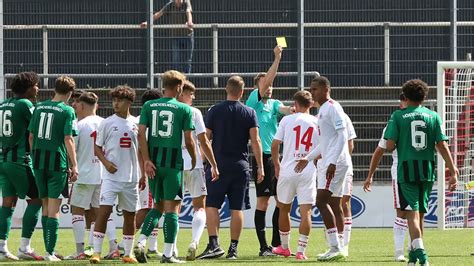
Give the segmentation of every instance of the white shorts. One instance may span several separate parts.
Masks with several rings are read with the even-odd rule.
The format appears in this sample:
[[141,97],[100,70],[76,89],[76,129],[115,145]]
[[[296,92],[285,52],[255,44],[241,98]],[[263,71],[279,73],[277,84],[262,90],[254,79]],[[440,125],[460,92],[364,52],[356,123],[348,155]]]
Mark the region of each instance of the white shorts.
[[291,204],[296,196],[298,200],[298,205],[305,204],[315,204],[316,198],[316,175],[314,167],[307,167],[301,174],[297,174],[291,175],[280,174],[277,183],[277,193],[278,201],[284,204]]
[[207,191],[204,171],[201,167],[196,169],[183,171],[184,183],[184,189],[189,192],[192,198],[196,198],[205,195],[203,196],[207,195]]
[[146,185],[144,189],[145,190],[139,191],[139,208],[142,209],[149,209],[153,208],[153,199],[150,190],[148,182],[148,178],[146,181]]
[[99,208],[100,191],[101,185],[99,184],[81,184],[75,183],[72,185],[72,189],[70,197],[70,205],[88,210],[92,207],[93,208]]
[[400,207],[398,182],[397,177],[397,167],[393,167],[391,168],[392,184],[392,189],[394,201],[394,207],[395,209],[399,209]]
[[118,196],[118,208],[130,212],[135,212],[139,209],[138,194],[138,183],[134,182],[120,182],[106,179],[102,181],[100,196],[100,205],[114,206],[114,205]]
[[321,167],[318,164],[318,170],[317,189],[323,189],[331,191],[333,197],[343,197],[343,188],[344,182],[346,178],[349,165],[337,165],[335,173],[333,178],[329,180],[326,177],[327,167]]
[[351,166],[347,172],[346,177],[343,184],[343,196],[352,196],[353,184],[353,170]]

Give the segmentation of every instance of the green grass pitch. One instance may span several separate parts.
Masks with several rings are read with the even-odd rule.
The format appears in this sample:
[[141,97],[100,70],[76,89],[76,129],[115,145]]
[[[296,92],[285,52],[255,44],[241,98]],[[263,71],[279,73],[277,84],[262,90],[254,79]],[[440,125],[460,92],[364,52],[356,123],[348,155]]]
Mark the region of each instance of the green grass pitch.
[[[349,257],[346,262],[336,263],[321,263],[316,261],[316,254],[323,252],[325,247],[322,229],[318,228],[312,230],[307,251],[308,261],[303,263],[316,264],[345,265],[407,265],[403,263],[393,262],[393,235],[391,229],[353,229]],[[426,229],[424,243],[429,255],[431,265],[474,265],[474,257],[469,254],[474,251],[474,232],[468,229],[460,230],[448,230],[444,231],[433,229]],[[293,258],[266,258],[258,257],[259,244],[254,229],[244,229],[239,244],[239,261],[229,261],[224,258],[213,260],[196,261],[187,264],[237,265],[242,264],[251,264],[263,266],[272,265],[281,265],[293,263],[299,263]],[[61,255],[71,255],[75,249],[73,234],[71,229],[61,229],[57,249]],[[178,245],[180,257],[185,256],[191,233],[190,229],[181,229],[178,238]],[[42,241],[42,230],[40,229],[35,232],[32,245],[40,255],[44,255],[44,247]],[[15,254],[19,244],[20,230],[12,230],[9,239],[9,249]],[[227,250],[229,243],[229,230],[224,228],[221,232],[220,242],[223,249]],[[296,252],[298,234],[298,230],[293,228],[291,238],[291,249]],[[48,263],[56,265],[73,265],[88,264],[88,261],[65,261],[58,263]],[[33,264],[38,265],[45,264],[45,262],[35,262],[22,261],[2,263],[6,265],[14,265],[18,264],[29,265]],[[198,252],[202,251],[207,243],[207,234],[205,233],[201,242]],[[122,261],[102,261],[104,265],[120,263]],[[162,249],[162,231],[159,233],[159,249]],[[148,264],[158,264],[159,260],[151,259]],[[109,250],[105,240],[104,245],[104,251]],[[267,230],[267,239],[270,239],[270,230]],[[117,230],[119,235],[121,230]]]

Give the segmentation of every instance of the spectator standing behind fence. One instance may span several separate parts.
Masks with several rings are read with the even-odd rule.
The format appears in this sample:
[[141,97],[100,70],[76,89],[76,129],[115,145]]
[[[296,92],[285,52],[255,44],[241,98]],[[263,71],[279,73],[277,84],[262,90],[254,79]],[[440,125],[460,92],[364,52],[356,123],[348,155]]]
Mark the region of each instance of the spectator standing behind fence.
[[[192,9],[191,0],[170,0],[162,9],[153,15],[153,20],[157,20],[162,17],[165,13],[169,13],[170,17],[170,23],[173,25],[180,25],[185,24],[188,28],[183,28],[179,27],[171,29],[172,45],[172,59],[173,69],[186,73],[191,73],[191,65],[194,47],[194,33],[193,28],[194,26],[192,16]],[[141,23],[141,27],[147,27],[147,21]]]

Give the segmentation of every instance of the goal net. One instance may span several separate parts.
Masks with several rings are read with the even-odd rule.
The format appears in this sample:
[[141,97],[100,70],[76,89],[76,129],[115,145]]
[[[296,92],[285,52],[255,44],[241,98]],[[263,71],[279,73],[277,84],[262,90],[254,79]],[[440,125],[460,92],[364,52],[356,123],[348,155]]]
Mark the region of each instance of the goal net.
[[438,62],[437,83],[437,109],[443,121],[445,129],[445,133],[449,138],[449,147],[455,164],[459,170],[458,182],[458,186],[456,190],[452,192],[447,189],[446,182],[450,179],[450,174],[441,156],[438,156],[438,227],[444,229],[474,227],[474,188],[469,188],[465,185],[474,180],[474,84],[473,80],[474,76],[474,62]]

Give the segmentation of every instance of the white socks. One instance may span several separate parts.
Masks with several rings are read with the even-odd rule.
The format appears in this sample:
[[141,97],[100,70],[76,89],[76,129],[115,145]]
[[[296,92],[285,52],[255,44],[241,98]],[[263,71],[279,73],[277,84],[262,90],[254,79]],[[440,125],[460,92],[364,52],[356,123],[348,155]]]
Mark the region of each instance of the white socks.
[[124,235],[123,238],[124,252],[124,256],[131,256],[132,252],[133,245],[134,239],[134,235]]
[[159,250],[158,249],[157,239],[158,233],[158,229],[155,228],[150,235],[149,238],[150,241],[149,242],[148,250],[153,251]]
[[23,251],[31,251],[31,249],[32,249],[30,245],[31,241],[31,239],[27,238],[23,238],[22,236],[20,243],[20,249]]
[[107,222],[106,229],[106,234],[109,240],[109,241],[116,240],[116,226],[114,220],[111,218],[109,218]]
[[300,235],[298,241],[298,245],[297,252],[301,252],[301,253],[305,254],[305,251],[309,240],[309,236],[308,236],[301,234]]
[[170,257],[173,255],[173,248],[174,244],[172,243],[164,243],[164,250],[163,255],[169,258]]
[[279,231],[281,241],[281,245],[283,249],[287,249],[289,248],[290,232],[290,231],[287,232]]
[[336,227],[332,228],[330,228],[326,230],[326,234],[330,247],[335,247],[340,248],[339,243],[338,236],[338,232]]
[[142,248],[146,247],[147,240],[147,236],[143,235],[145,234],[140,234],[140,235],[137,241],[137,245],[140,247],[144,247]]
[[198,211],[194,212],[192,223],[192,241],[198,243],[203,233],[206,223],[206,214],[204,209],[199,209]]
[[93,241],[94,253],[97,254],[101,254],[103,241],[104,241],[105,235],[104,233],[96,232],[94,232],[93,235]]
[[89,246],[93,246],[94,244],[93,236],[94,234],[95,226],[95,222],[91,222],[89,233]]
[[412,246],[414,250],[420,249],[424,249],[424,245],[422,239],[423,238],[417,238],[412,241]]
[[405,236],[408,229],[408,227],[407,220],[402,218],[396,217],[394,223],[393,227],[394,239],[394,244],[395,252],[397,253],[404,254],[404,248]]
[[348,246],[350,241],[351,235],[352,222],[352,218],[344,218],[344,237],[343,246]]
[[86,229],[85,228],[85,221],[83,216],[81,215],[73,215],[72,218],[72,227],[74,235],[76,246],[76,253],[79,254],[83,252],[84,252],[84,237]]
[[7,240],[0,240],[0,251],[7,251],[8,249],[7,244]]

